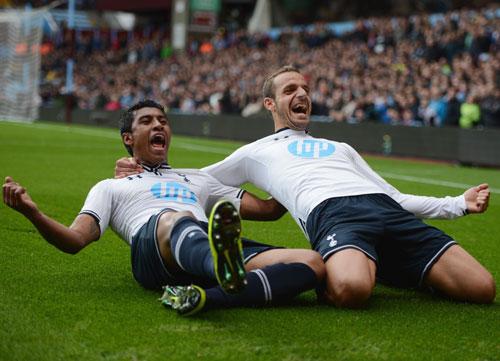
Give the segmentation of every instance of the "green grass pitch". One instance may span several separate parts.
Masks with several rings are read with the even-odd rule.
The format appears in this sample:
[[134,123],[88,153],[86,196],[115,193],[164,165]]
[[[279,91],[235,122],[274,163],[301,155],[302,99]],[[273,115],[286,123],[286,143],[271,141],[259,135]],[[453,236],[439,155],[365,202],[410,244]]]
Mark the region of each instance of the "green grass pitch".
[[[450,302],[421,292],[378,287],[365,310],[343,310],[316,304],[314,292],[306,293],[286,306],[276,308],[215,310],[188,320],[162,307],[157,300],[159,294],[141,289],[131,277],[129,247],[110,230],[102,238],[76,255],[65,255],[45,242],[28,221],[2,203],[0,209],[0,360],[289,360],[500,360],[500,302],[485,306]],[[79,211],[91,186],[101,179],[112,177],[115,160],[125,154],[117,130],[40,123],[29,125],[0,122],[0,177],[10,175],[26,187],[35,201],[45,213],[68,225]],[[495,170],[367,157],[370,164],[403,192],[439,196],[461,194],[460,184],[488,182],[494,190],[487,214],[450,221],[431,221],[456,239],[500,280],[500,170]],[[239,143],[174,136],[169,161],[174,167],[200,167],[221,159],[237,147]],[[292,247],[309,247],[305,239],[289,215],[279,221],[267,223],[244,222],[244,235],[261,241]]]

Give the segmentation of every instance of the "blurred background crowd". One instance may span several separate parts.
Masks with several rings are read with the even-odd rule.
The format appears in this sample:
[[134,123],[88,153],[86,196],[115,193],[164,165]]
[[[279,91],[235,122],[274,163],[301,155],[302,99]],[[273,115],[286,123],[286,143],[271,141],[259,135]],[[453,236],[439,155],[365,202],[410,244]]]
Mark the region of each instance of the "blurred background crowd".
[[372,18],[357,20],[352,30],[340,33],[324,22],[301,27],[287,28],[252,34],[240,28],[222,28],[209,37],[190,39],[186,53],[175,53],[169,42],[168,30],[160,25],[148,26],[130,31],[116,31],[97,29],[76,32],[74,50],[71,51],[71,32],[63,31],[44,39],[45,54],[42,60],[42,105],[50,106],[60,101],[65,91],[65,60],[70,50],[75,58],[74,93],[77,108],[115,110],[125,108],[142,98],[153,98],[165,104],[170,111],[201,114],[229,113],[250,116],[262,113],[261,87],[265,76],[282,65],[291,64],[299,68],[310,82],[315,120],[356,123],[369,121],[396,125],[423,126],[500,127],[500,8],[495,6],[477,10],[457,10],[437,15],[416,15],[408,17]]

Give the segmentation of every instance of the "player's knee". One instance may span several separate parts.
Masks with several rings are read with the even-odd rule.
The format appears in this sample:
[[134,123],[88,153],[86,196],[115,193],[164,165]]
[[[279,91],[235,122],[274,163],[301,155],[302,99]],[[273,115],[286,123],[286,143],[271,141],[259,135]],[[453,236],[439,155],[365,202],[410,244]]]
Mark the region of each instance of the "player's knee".
[[321,281],[322,280],[324,279],[326,274],[326,270],[324,262],[321,256],[318,252],[314,251],[311,250],[306,252],[301,260],[304,263],[308,266],[313,270],[315,274],[317,279]]
[[160,254],[163,260],[168,267],[174,270],[180,270],[180,269],[173,255],[173,252],[171,248],[171,236],[172,232],[176,225],[181,219],[186,217],[195,219],[193,213],[188,211],[184,211],[176,212],[172,211],[163,213],[159,218],[156,232],[157,242]]
[[194,214],[190,211],[182,211],[176,212],[172,211],[172,212],[169,211],[162,214],[159,221],[159,226],[161,226],[167,228],[173,228],[177,222],[181,219],[186,217],[195,219]]
[[484,275],[478,280],[473,293],[470,300],[476,303],[488,304],[493,302],[496,296],[496,286],[493,277],[488,273]]
[[193,219],[195,218],[194,214],[190,211],[179,211],[177,212],[167,212],[165,213],[171,222],[175,223],[182,218],[188,217]]
[[337,281],[332,287],[327,287],[327,298],[338,307],[347,308],[360,308],[364,306],[370,297],[372,293],[374,285],[368,280],[356,279],[345,279]]
[[194,214],[189,211],[181,211],[177,212],[171,211],[173,212],[166,212],[161,215],[158,223],[157,236],[160,245],[170,242],[170,238],[172,231],[177,223],[183,218],[190,218],[195,219]]

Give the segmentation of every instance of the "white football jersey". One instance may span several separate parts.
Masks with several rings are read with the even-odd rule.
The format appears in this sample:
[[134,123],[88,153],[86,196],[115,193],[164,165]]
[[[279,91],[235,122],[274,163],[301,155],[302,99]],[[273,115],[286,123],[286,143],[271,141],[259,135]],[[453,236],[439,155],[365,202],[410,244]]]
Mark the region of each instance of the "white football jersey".
[[402,207],[422,218],[453,218],[464,214],[466,207],[464,196],[440,198],[409,195],[401,193],[373,171],[357,152],[349,144],[313,137],[305,132],[287,129],[241,147],[222,161],[202,169],[226,185],[239,186],[248,181],[269,193],[288,210],[305,232],[305,223],[309,214],[320,203],[328,198],[378,193],[387,194],[402,205]]
[[212,206],[218,199],[224,197],[230,201],[239,209],[244,190],[223,185],[207,173],[192,169],[179,169],[161,168],[120,179],[106,179],[95,185],[91,190],[80,213],[90,214],[99,221],[101,236],[109,225],[123,239],[130,244],[133,236],[149,219],[153,215],[166,208],[178,211],[191,211],[199,221],[207,222],[206,213],[209,213]]

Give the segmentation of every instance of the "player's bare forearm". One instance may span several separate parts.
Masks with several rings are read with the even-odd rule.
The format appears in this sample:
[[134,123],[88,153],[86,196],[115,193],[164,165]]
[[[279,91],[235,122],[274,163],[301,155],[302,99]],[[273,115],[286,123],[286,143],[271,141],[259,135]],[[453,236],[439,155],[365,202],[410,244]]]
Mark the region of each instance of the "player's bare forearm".
[[100,235],[100,230],[95,220],[92,216],[84,214],[77,216],[72,225],[68,227],[62,224],[40,212],[39,214],[32,218],[28,218],[47,241],[65,253],[75,254],[78,252],[90,243],[98,239]]
[[25,188],[16,182],[10,177],[6,177],[3,187],[3,200],[6,205],[22,214],[36,227],[39,232],[47,241],[63,251],[69,253],[76,253],[91,242],[99,238],[99,229],[94,218],[88,215],[79,215],[70,227],[64,225],[49,217],[41,212],[36,204],[32,200]]
[[249,192],[245,192],[242,199],[240,207],[240,214],[242,218],[247,220],[270,221],[276,220],[282,217],[287,211],[282,205],[273,198],[265,200],[259,198]]

